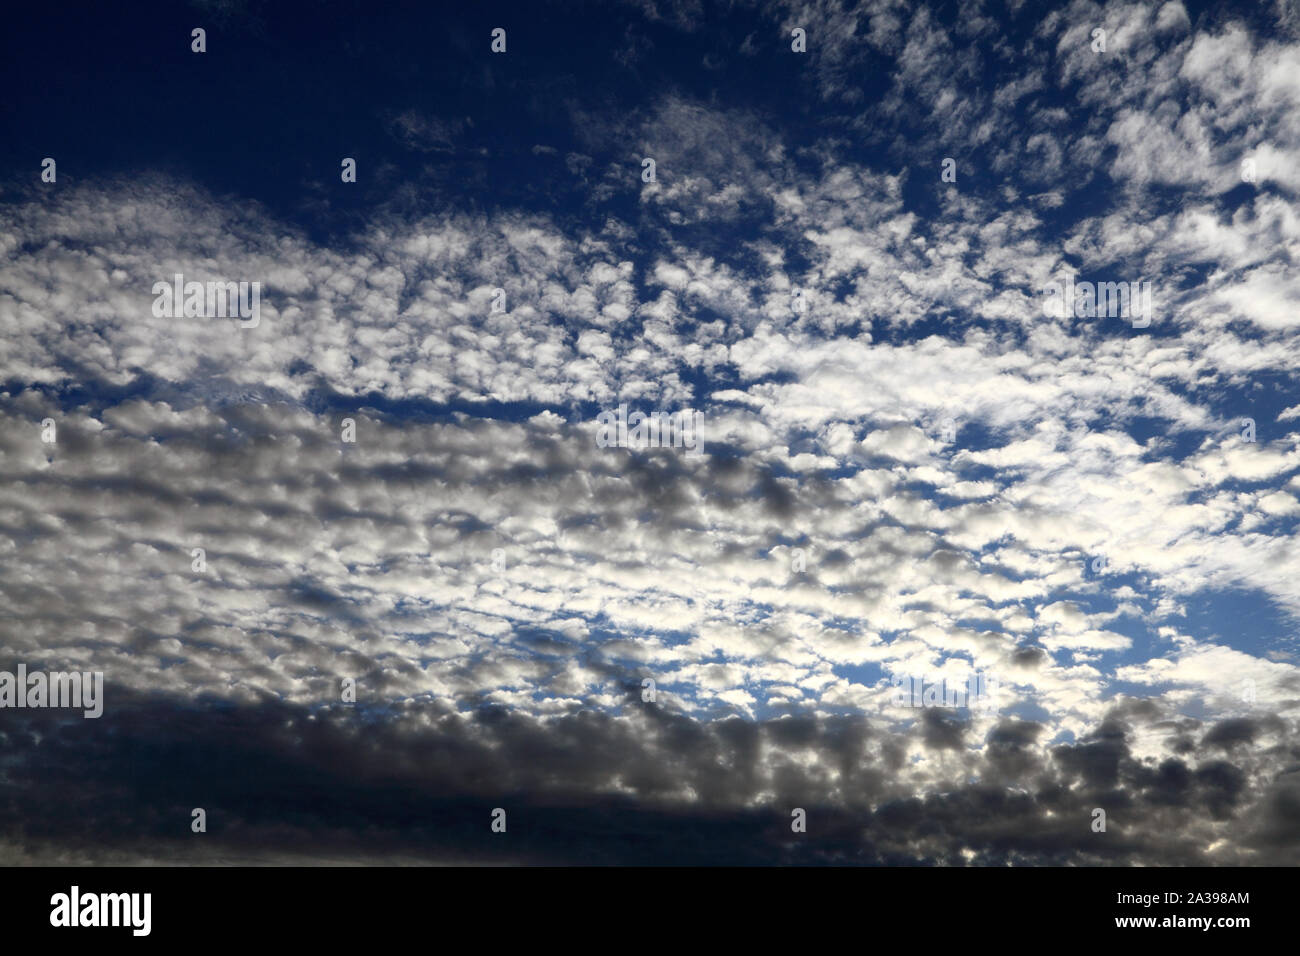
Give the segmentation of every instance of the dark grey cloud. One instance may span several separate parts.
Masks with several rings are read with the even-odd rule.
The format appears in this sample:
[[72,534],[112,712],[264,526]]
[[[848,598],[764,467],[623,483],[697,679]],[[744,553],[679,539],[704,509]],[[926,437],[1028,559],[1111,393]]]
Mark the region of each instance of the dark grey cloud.
[[[1211,862],[1293,863],[1300,846],[1294,823],[1295,771],[1260,789],[1242,771],[1206,753],[1153,768],[1134,756],[1126,741],[1136,727],[1111,720],[1097,740],[1059,748],[1040,766],[1013,763],[1038,733],[1030,723],[1005,723],[992,732],[984,758],[963,755],[962,781],[919,796],[899,778],[901,737],[881,733],[862,718],[697,721],[647,705],[620,716],[587,712],[543,720],[489,705],[468,715],[418,701],[380,713],[341,705],[312,709],[272,701],[232,707],[118,693],[99,728],[32,711],[6,723],[5,816],[24,824],[3,834],[6,859],[185,862],[272,862],[310,858],[473,863],[1126,864],[1202,865]],[[507,833],[492,834],[489,814],[499,806],[507,811]],[[790,833],[790,810],[808,812],[808,833]],[[208,833],[191,833],[191,810],[207,811]],[[1107,832],[1091,831],[1092,810],[1108,810]],[[1226,856],[1209,851],[1215,838],[1235,844]],[[999,783],[1010,770],[1021,782],[1011,790]],[[913,730],[930,742],[934,722]],[[1079,767],[1091,768],[1080,786]]]

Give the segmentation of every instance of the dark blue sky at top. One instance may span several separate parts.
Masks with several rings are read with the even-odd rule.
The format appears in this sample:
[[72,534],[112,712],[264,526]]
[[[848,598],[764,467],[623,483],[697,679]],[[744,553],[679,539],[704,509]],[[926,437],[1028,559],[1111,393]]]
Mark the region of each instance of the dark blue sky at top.
[[[860,128],[860,107],[819,97],[805,57],[790,54],[790,38],[776,18],[745,8],[707,7],[708,28],[687,31],[620,5],[592,3],[407,3],[233,4],[230,13],[182,4],[145,2],[126,5],[25,5],[9,12],[0,46],[7,78],[0,165],[9,199],[45,155],[57,158],[61,180],[72,183],[98,176],[143,176],[160,173],[194,181],[220,195],[254,200],[312,234],[342,238],[380,204],[409,209],[531,209],[599,224],[605,211],[592,208],[581,181],[564,167],[565,152],[590,154],[595,171],[616,160],[629,163],[629,190],[609,207],[625,214],[636,208],[636,141],[621,143],[582,126],[650,112],[671,94],[728,109],[750,110],[781,136],[798,163],[800,147],[829,147],[832,155],[892,174],[913,163],[936,167],[942,156],[918,155],[907,121],[895,128]],[[426,152],[401,142],[388,130],[390,117],[409,110],[461,124],[448,149]],[[850,80],[866,104],[879,100],[890,84],[891,60],[869,51]],[[1050,5],[1027,4],[1013,15],[996,2],[988,9],[1024,33],[1005,38],[1012,49],[1022,48]],[[979,157],[955,150],[965,191],[997,190],[1009,179],[983,171]],[[923,214],[935,212],[932,182],[912,177],[905,186],[906,206]],[[341,157],[356,157],[360,174],[356,189],[338,189]],[[1000,65],[1012,76],[1018,60],[987,56],[983,87],[994,88]],[[498,26],[508,29],[508,54],[489,53],[490,31]],[[1057,214],[1072,220],[1089,214],[1086,192]],[[207,53],[190,52],[190,30],[199,25],[207,29]],[[939,23],[963,16],[961,3],[932,6]],[[855,43],[868,50],[865,38],[820,37],[813,31],[808,44]],[[1072,105],[1049,89],[1026,100],[1044,105]],[[1214,15],[1210,4],[1187,3],[1193,21]],[[556,147],[559,156],[537,156],[534,145]],[[755,53],[739,52],[748,37]],[[1031,163],[1018,176],[1034,179]]]
[[[614,6],[525,4],[468,5],[331,3],[291,8],[270,4],[227,17],[179,4],[145,4],[123,11],[100,7],[76,18],[59,9],[25,10],[7,32],[5,59],[11,72],[5,178],[53,154],[69,182],[95,175],[141,175],[155,170],[195,180],[217,193],[258,200],[283,217],[310,229],[357,224],[374,205],[396,200],[427,209],[521,208],[580,214],[580,199],[566,189],[563,151],[584,149],[569,109],[609,116],[650,106],[671,91],[761,111],[796,139],[823,136],[828,124],[800,85],[794,57],[728,55],[723,71],[701,65],[760,29],[769,47],[788,46],[771,26],[751,16],[723,17],[716,31],[688,34]],[[385,118],[410,109],[464,124],[451,151],[431,153],[406,147],[387,131]],[[359,188],[320,193],[320,185],[336,186],[342,156],[359,160]],[[627,66],[615,60],[634,28],[640,60]],[[490,54],[490,31],[499,25],[508,31],[508,54]],[[207,54],[190,52],[190,30],[197,25],[208,30]],[[533,155],[538,143],[562,150],[559,158]],[[864,76],[866,89],[882,80]]]

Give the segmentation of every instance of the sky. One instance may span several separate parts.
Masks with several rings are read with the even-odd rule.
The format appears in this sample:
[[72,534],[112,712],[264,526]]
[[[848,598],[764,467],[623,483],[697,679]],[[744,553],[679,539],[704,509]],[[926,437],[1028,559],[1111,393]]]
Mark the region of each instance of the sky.
[[[0,706],[0,862],[17,863],[1148,865],[1300,864],[1300,4],[1161,3],[637,2],[310,4],[205,1],[16,9],[0,42],[6,95],[0,120],[0,670],[103,673],[103,714]],[[257,283],[256,314],[185,314],[158,299],[179,273],[187,283]],[[606,440],[618,408],[694,423],[684,444]],[[1150,307],[1089,309],[1088,283],[1134,283]]]

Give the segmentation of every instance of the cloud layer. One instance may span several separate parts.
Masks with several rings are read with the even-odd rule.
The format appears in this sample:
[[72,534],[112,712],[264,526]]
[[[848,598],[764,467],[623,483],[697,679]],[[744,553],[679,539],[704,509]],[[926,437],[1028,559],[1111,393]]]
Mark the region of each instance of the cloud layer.
[[[788,54],[790,29],[808,30],[797,110],[758,106],[729,80],[704,97],[681,76],[627,110],[596,97],[566,99],[568,130],[527,150],[530,182],[550,184],[547,203],[420,203],[398,191],[341,236],[173,173],[80,178],[0,204],[0,660],[105,673],[109,701],[100,722],[4,713],[4,801],[19,826],[0,830],[0,854],[17,861],[79,860],[1189,864],[1294,863],[1300,839],[1297,517],[1300,513],[1300,389],[1296,381],[1300,44],[1290,20],[1194,19],[1182,5],[1076,4],[1043,16],[1023,8],[951,18],[894,3],[746,8],[751,38],[702,54],[702,71],[721,77]],[[622,403],[642,411],[701,410],[707,454],[597,446],[596,414]],[[184,278],[261,282],[261,323],[154,317],[152,284]],[[1045,316],[1044,286],[1069,274],[1081,281],[1152,281],[1157,307],[1149,329],[1115,318]],[[492,152],[472,121],[395,104],[375,114],[384,135],[424,163]],[[658,42],[709,44],[700,14],[650,3],[629,7],[619,70],[641,70]],[[962,684],[976,672],[997,680],[993,707],[900,707],[891,675]],[[488,809],[511,811],[510,841],[490,840]],[[214,820],[206,842],[188,833],[189,811],[202,805]],[[790,833],[794,807],[809,811],[808,834]]]

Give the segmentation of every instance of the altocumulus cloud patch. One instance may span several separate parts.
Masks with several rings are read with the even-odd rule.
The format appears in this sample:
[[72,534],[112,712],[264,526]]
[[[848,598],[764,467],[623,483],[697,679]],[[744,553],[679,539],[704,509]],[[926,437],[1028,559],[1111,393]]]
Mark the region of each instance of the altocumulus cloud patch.
[[[142,22],[131,49],[163,48],[161,102],[219,115],[232,96],[269,152],[237,153],[199,128],[161,135],[118,111],[111,156],[59,132],[143,82],[104,66],[104,91],[52,111],[22,97],[12,120],[30,157],[7,155],[0,218],[0,671],[103,674],[100,720],[50,706],[0,708],[7,802],[22,822],[0,830],[0,854],[16,862],[264,862],[1274,864],[1296,861],[1300,467],[1295,261],[1300,41],[1285,5],[1247,15],[1174,3],[975,11],[925,4],[741,5],[725,15],[656,4],[439,16],[437,58],[380,15],[341,46],[327,21],[297,28],[287,12],[188,9],[176,30]],[[295,81],[338,90],[335,101],[268,83],[267,44],[283,49]]]

